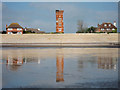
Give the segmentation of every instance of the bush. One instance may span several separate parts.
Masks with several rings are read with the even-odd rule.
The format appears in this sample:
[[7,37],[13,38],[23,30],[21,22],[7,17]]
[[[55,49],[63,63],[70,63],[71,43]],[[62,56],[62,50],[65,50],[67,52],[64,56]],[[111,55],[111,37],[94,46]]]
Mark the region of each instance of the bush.
[[85,29],[79,30],[75,33],[88,33],[88,29],[87,28],[83,28]]
[[117,29],[111,31],[114,33],[117,33]]
[[2,34],[7,34],[7,32],[6,31],[2,31]]
[[54,34],[54,32],[50,32],[50,34]]

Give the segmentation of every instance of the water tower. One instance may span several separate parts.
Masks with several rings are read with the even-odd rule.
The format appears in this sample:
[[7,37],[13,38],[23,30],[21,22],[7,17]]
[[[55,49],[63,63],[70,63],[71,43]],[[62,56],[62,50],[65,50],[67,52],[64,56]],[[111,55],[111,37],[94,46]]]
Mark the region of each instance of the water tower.
[[63,14],[64,10],[56,10],[56,32],[59,33],[64,33],[64,27],[63,24],[64,26],[63,19]]

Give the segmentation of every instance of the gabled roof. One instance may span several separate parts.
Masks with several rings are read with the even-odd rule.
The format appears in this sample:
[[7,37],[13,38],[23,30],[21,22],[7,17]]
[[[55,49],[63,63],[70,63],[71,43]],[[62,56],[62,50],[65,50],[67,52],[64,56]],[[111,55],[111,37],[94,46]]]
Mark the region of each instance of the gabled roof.
[[6,28],[23,28],[17,23],[12,23]]
[[[116,29],[118,28],[111,23],[103,23],[100,25],[98,25],[98,28],[102,28],[107,29],[108,28],[112,29],[112,28]],[[108,26],[103,26],[106,24]],[[109,26],[110,25],[112,26]]]

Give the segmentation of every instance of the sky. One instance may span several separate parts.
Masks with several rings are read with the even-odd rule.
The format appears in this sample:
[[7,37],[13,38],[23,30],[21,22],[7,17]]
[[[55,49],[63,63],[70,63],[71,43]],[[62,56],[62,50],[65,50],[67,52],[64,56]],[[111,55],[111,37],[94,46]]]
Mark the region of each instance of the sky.
[[119,0],[0,0],[3,2],[119,2]]
[[93,26],[97,27],[98,22],[100,24],[102,24],[104,22],[109,22],[113,23],[114,21],[118,21],[118,3],[116,2],[3,2],[2,5],[2,29],[5,30],[5,26],[15,22],[19,23],[22,27],[36,28],[40,28],[42,30],[40,31],[51,32],[55,32],[56,30],[56,17],[55,10],[59,9],[64,10],[63,21],[64,19],[64,29],[65,33],[75,33],[77,30],[77,22],[78,20],[82,20],[87,27]]

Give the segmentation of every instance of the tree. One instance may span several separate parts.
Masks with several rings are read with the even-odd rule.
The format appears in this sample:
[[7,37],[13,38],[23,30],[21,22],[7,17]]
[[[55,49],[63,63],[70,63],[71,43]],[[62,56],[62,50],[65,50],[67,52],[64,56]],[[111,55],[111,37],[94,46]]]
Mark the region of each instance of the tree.
[[87,28],[83,21],[82,20],[78,20],[77,25],[78,25],[77,29],[78,27],[78,31],[75,33],[83,33],[87,32]]
[[92,26],[90,28],[89,27],[87,31],[90,33],[94,33],[96,28]]
[[7,32],[6,31],[2,31],[2,34],[6,34]]

